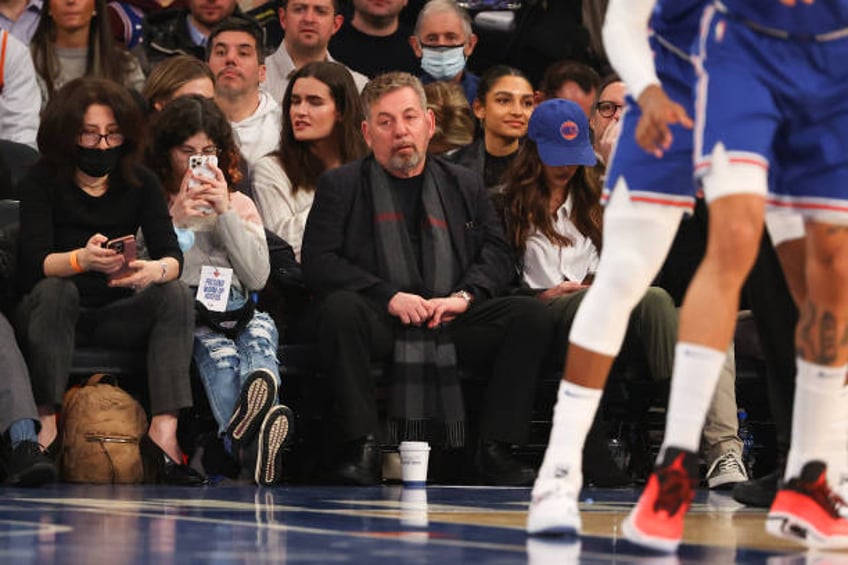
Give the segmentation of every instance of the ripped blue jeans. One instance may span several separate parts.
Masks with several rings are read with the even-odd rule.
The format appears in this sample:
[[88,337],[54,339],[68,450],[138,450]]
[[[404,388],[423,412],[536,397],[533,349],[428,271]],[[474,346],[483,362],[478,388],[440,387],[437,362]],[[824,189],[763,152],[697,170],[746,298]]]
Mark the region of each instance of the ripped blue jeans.
[[[195,328],[193,357],[206,392],[212,412],[218,424],[219,434],[224,434],[237,403],[243,385],[249,375],[257,369],[270,369],[279,387],[280,381],[279,370],[277,358],[278,332],[273,320],[267,313],[256,311],[253,317],[242,332],[233,340],[204,326],[199,326]],[[228,303],[228,310],[233,310],[244,304],[245,299],[234,289]]]

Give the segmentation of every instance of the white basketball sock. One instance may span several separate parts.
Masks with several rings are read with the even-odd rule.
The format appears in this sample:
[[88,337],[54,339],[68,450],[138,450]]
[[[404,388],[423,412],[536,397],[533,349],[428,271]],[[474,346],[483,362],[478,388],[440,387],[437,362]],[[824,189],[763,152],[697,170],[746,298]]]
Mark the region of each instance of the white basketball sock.
[[[553,415],[553,423],[549,441],[538,476],[540,480],[562,476],[563,469],[567,469],[570,477],[577,479],[582,483],[582,452],[586,437],[593,421],[604,390],[585,387],[564,380],[560,383]],[[577,484],[576,488],[580,488],[581,484]]]
[[698,453],[702,430],[708,409],[711,404],[717,382],[726,356],[726,352],[695,344],[682,342],[676,346],[664,440],[659,454],[661,459],[666,447],[671,446]]
[[846,366],[833,367],[820,365],[798,358],[796,384],[794,400],[791,443],[786,466],[785,476],[787,480],[799,476],[804,464],[814,460],[822,461],[837,471],[845,460],[846,436],[844,429],[845,419],[839,412],[844,406],[844,384],[846,372]]

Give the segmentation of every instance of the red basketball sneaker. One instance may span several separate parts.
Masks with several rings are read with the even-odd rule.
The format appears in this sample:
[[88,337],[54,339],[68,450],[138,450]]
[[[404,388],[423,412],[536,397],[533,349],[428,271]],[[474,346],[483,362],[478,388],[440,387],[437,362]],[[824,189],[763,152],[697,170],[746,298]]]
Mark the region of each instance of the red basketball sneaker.
[[841,549],[848,548],[848,521],[840,515],[840,510],[845,507],[845,502],[829,488],[826,477],[826,465],[819,461],[812,461],[805,464],[799,477],[790,479],[778,492],[771,506],[766,522],[766,531],[775,536],[789,539],[813,548]]
[[651,475],[639,500],[621,526],[625,538],[634,543],[658,551],[671,553],[676,551],[682,537],[684,518],[694,496],[698,478],[698,465],[697,454],[670,447],[665,450],[662,464],[657,467]]

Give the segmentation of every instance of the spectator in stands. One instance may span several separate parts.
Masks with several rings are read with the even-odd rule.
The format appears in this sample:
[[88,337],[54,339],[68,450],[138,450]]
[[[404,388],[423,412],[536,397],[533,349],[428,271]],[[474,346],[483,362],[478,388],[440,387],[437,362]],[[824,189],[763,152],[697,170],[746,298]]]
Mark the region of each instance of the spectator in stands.
[[330,41],[330,48],[337,56],[338,60],[352,69],[372,78],[385,72],[400,71],[416,74],[419,70],[418,59],[410,47],[409,40],[413,30],[400,22],[399,15],[407,4],[407,0],[353,0],[353,17],[346,21]]
[[[250,293],[263,289],[270,271],[268,248],[260,218],[252,199],[232,188],[238,169],[239,152],[234,142],[229,122],[213,100],[196,95],[188,95],[171,102],[155,117],[149,163],[161,179],[184,258],[184,267],[180,278],[194,292],[222,280],[225,290],[220,311],[210,302],[199,298],[197,324],[194,334],[194,359],[226,450],[248,470],[257,484],[268,485],[278,482],[282,477],[281,454],[291,426],[292,414],[288,408],[279,404],[278,386],[280,381],[277,359],[278,331],[269,314],[255,310]],[[192,156],[216,157],[217,163],[207,163],[211,178],[188,165]],[[244,455],[255,451],[251,442],[259,448],[255,460]]]
[[[139,446],[152,464],[158,481],[179,484],[202,484],[204,477],[182,463],[182,454],[177,438],[177,411],[192,404],[189,374],[193,324],[193,301],[187,286],[177,280],[183,260],[157,178],[138,164],[143,128],[139,106],[124,88],[106,79],[74,79],[58,91],[45,110],[37,137],[41,159],[22,181],[18,263],[18,283],[25,296],[18,308],[18,332],[29,364],[34,396],[42,426],[38,441],[49,449],[58,436],[56,413],[63,400],[75,344],[86,343],[107,347],[146,349],[151,418],[149,430]],[[130,260],[105,244],[112,239],[135,234],[142,229],[151,260]]]
[[552,64],[546,70],[536,94],[537,102],[553,98],[561,98],[577,102],[587,115],[592,116],[598,88],[601,83],[601,77],[593,68],[581,62],[570,60],[562,60]]
[[[188,0],[188,6],[149,14],[144,20],[144,44],[149,65],[154,65],[165,58],[180,54],[190,55],[201,60],[206,60],[208,38],[214,28],[225,19],[235,15],[242,15],[235,0]],[[257,44],[262,45],[261,39]]]
[[590,116],[590,123],[594,136],[593,145],[599,161],[604,166],[608,166],[611,151],[621,131],[620,121],[625,101],[626,86],[617,75],[610,75],[603,80],[598,90],[598,96]]
[[261,157],[276,150],[279,146],[279,127],[281,112],[280,105],[259,85],[266,79],[266,70],[261,43],[261,30],[255,22],[242,18],[229,18],[218,25],[209,37],[209,66],[215,76],[215,101],[230,121],[242,156],[250,168]]
[[47,102],[59,88],[72,79],[85,76],[110,79],[129,88],[139,91],[143,88],[145,78],[137,59],[116,43],[110,28],[105,0],[49,0],[46,11],[41,18],[31,43],[32,56],[42,94],[43,104]]
[[152,14],[167,10],[174,10],[187,7],[187,0],[162,0],[163,4],[156,0],[111,0],[107,3],[110,25],[116,41],[138,56],[146,70],[146,57],[143,52],[144,30],[144,20]]
[[370,361],[393,359],[388,407],[390,440],[421,439],[451,447],[464,445],[464,410],[455,368],[457,362],[491,368],[474,457],[474,470],[487,484],[526,485],[535,473],[512,456],[510,445],[526,441],[536,382],[554,325],[542,303],[527,297],[498,297],[513,278],[513,261],[494,210],[478,175],[425,152],[434,128],[433,114],[427,110],[424,89],[416,78],[406,73],[388,73],[371,80],[362,93],[366,116],[362,129],[373,155],[322,174],[304,235],[302,262],[306,284],[323,299],[318,312],[318,357],[332,381],[346,446],[341,450],[337,476],[346,483],[373,484],[379,480],[380,461],[376,437],[379,427]]
[[23,144],[35,148],[41,102],[41,94],[37,84],[35,71],[27,47],[7,31],[0,29],[0,139]]
[[535,106],[533,87],[522,72],[517,69],[497,64],[485,73],[480,81],[477,97],[473,103],[473,112],[480,122],[481,134],[473,143],[458,151],[453,157],[454,162],[472,169],[482,176],[486,187],[493,197],[502,192],[502,175],[517,154],[522,140],[526,134],[529,120]]
[[[292,73],[309,62],[322,61],[334,61],[328,51],[329,40],[338,30],[344,18],[338,12],[338,0],[288,0],[280,10],[280,21],[285,33],[284,39],[277,51],[268,57],[267,78],[264,87],[276,102],[281,102]],[[359,90],[367,83],[368,77],[349,69]],[[379,59],[383,53],[372,53],[373,58]]]
[[[3,376],[0,380],[0,477],[4,484],[16,486],[34,486],[55,481],[58,475],[56,466],[49,456],[43,452],[38,442],[40,423],[32,392],[32,387],[27,366],[17,344],[14,331],[4,314],[0,314],[0,362],[3,368]],[[0,248],[0,304],[5,312],[11,309],[15,284],[13,269],[14,261],[14,249],[7,244]],[[0,152],[0,195],[10,195],[13,191],[13,183],[5,160]]]
[[321,173],[362,157],[368,152],[360,130],[364,115],[357,87],[344,66],[333,62],[308,63],[293,75],[283,98],[283,118],[281,122],[281,141],[279,150],[258,160],[253,171],[253,191],[264,225],[291,245],[299,262],[305,224],[313,201],[318,178]]
[[0,479],[4,484],[14,486],[36,486],[57,481],[58,471],[56,465],[42,450],[38,442],[38,433],[40,426],[37,409],[33,398],[31,384],[26,364],[17,344],[14,331],[4,315],[0,314],[0,362],[3,368],[3,376],[0,380],[0,429],[2,433],[0,440]]
[[[523,283],[538,291],[537,297],[550,305],[560,322],[560,329],[554,342],[561,349],[557,358],[564,356],[573,319],[597,268],[600,258],[603,211],[600,202],[601,184],[594,168],[596,156],[589,140],[589,126],[585,114],[576,102],[555,98],[539,104],[531,118],[528,137],[505,176],[507,237],[521,259]],[[622,354],[627,357],[642,354],[654,380],[668,380],[671,376],[678,324],[674,301],[666,290],[651,286],[633,311],[629,323]],[[738,460],[742,446],[737,435],[734,358],[731,347],[704,430],[704,451],[708,466],[708,483],[711,488],[724,487],[746,479],[743,468],[720,463],[730,454]]]
[[176,98],[190,94],[195,94],[208,98],[215,98],[215,78],[210,68],[205,62],[188,55],[178,55],[162,61],[153,68],[147,80],[142,94],[150,110],[161,111],[166,104]]
[[432,154],[441,154],[449,158],[458,150],[472,143],[474,138],[475,126],[470,107],[460,86],[456,84],[442,81],[437,81],[423,86],[427,97],[427,108],[433,112],[435,119],[435,131],[428,148],[428,152]]
[[[591,282],[600,258],[602,211],[600,200],[600,183],[593,170],[596,159],[589,138],[588,120],[576,103],[559,99],[542,102],[531,119],[528,136],[504,178],[505,188],[507,239],[519,255],[523,281],[528,287],[538,291],[537,297],[553,308],[562,324],[557,343],[565,349],[572,319],[585,290]],[[677,324],[673,301],[663,289],[651,288],[636,309],[630,327],[630,339],[638,339],[649,363],[652,375],[657,381],[670,378]]]
[[409,40],[416,57],[420,59],[421,79],[424,84],[439,80],[456,82],[461,85],[470,105],[477,97],[478,77],[466,69],[466,63],[477,43],[477,37],[472,31],[470,15],[453,0],[430,0],[419,13],[414,34]]
[[42,12],[43,0],[0,0],[0,29],[8,31],[20,41],[26,45],[29,45],[39,21]]

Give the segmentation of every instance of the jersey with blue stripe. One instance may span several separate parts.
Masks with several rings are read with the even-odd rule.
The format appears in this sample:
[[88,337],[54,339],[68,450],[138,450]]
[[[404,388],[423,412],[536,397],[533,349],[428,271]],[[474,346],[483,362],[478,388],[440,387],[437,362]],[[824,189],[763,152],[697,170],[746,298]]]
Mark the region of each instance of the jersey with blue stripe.
[[[840,223],[848,219],[848,112],[848,37],[837,34],[828,40],[810,41],[796,33],[803,29],[804,33],[834,31],[833,23],[817,28],[793,27],[786,38],[768,32],[733,13],[712,12],[708,7],[699,60],[702,64],[697,94],[698,116],[695,133],[696,174],[700,176],[712,172],[712,153],[719,143],[724,147],[729,162],[740,166],[759,167],[769,171],[769,204],[810,214],[838,214]],[[817,0],[812,6],[799,2],[793,10],[802,10],[818,5],[834,7],[835,1]],[[749,1],[746,5],[769,6],[782,13],[777,0]],[[772,20],[766,23],[775,30],[781,22]]]
[[708,4],[708,0],[658,0],[655,6],[649,24],[652,31],[685,53],[689,53],[694,40],[699,33],[700,21],[704,7]]
[[825,34],[848,27],[848,0],[816,0],[811,5],[798,1],[794,7],[787,6],[775,0],[722,0],[729,14],[769,28],[785,31],[797,36],[807,36]]
[[[635,131],[642,114],[638,104],[628,95],[627,109],[622,118],[622,130],[612,156],[603,191],[602,201],[607,202],[618,180],[626,180],[630,201],[670,206],[690,210],[694,205],[696,185],[693,175],[693,132],[677,124],[670,125],[674,143],[660,159],[642,149],[636,142]],[[683,106],[689,116],[694,116],[694,87],[696,80],[695,69],[688,55],[699,32],[701,15],[708,0],[659,0],[652,15],[650,26],[654,33],[651,39],[655,68],[664,90],[670,99]],[[657,40],[660,35],[665,43]]]

